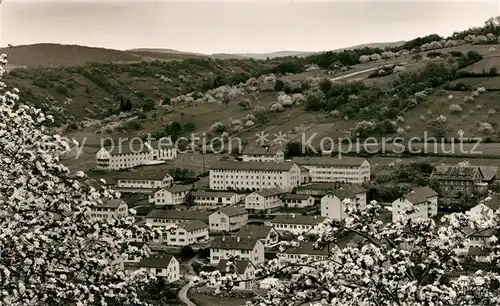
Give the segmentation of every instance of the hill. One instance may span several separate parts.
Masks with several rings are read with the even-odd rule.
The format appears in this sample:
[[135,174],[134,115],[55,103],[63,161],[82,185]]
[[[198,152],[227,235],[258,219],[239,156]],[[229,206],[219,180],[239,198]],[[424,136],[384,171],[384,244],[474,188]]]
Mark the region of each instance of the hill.
[[133,54],[129,52],[110,49],[90,47],[75,45],[67,45],[47,43],[14,46],[13,48],[1,48],[0,53],[5,53],[8,55],[9,65],[15,66],[38,67],[80,66],[92,62],[129,62],[140,61],[142,58],[138,55]]
[[170,53],[171,52],[159,51],[155,51],[141,50],[139,51],[130,51],[130,53],[141,57],[147,59],[173,60],[193,59],[194,58],[201,59],[205,59],[209,58],[209,57],[205,55],[192,53],[174,52]]

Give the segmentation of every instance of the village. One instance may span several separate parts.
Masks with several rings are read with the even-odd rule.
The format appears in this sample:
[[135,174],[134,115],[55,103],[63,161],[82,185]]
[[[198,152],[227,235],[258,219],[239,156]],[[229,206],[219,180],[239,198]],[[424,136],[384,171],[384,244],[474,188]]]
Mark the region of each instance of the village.
[[[108,201],[92,211],[92,218],[111,218],[128,215],[129,211],[126,195],[143,194],[153,209],[144,216],[135,216],[137,223],[157,227],[176,226],[149,240],[138,239],[132,243],[147,253],[149,257],[136,257],[123,261],[123,269],[147,271],[172,283],[185,283],[189,286],[195,285],[199,271],[218,271],[225,274],[228,260],[237,256],[237,273],[241,280],[233,289],[237,291],[262,290],[282,280],[273,277],[259,278],[255,272],[259,265],[279,255],[285,260],[320,259],[329,257],[338,249],[356,242],[347,237],[331,247],[320,249],[314,247],[314,236],[308,234],[314,227],[328,219],[341,221],[346,218],[346,202],[362,209],[370,202],[365,185],[373,176],[370,163],[363,157],[297,157],[285,159],[284,149],[280,145],[248,147],[233,160],[220,160],[208,170],[209,189],[196,189],[194,184],[177,184],[167,170],[150,171],[166,160],[175,162],[179,154],[174,146],[163,147],[151,142],[141,151],[100,149],[96,155],[96,167],[102,171],[119,171],[114,188],[122,193],[124,199]],[[499,197],[490,190],[498,177],[498,168],[461,163],[434,166],[430,179],[436,183],[440,193],[429,186],[417,186],[403,196],[391,203],[383,203],[387,213],[386,223],[403,218],[422,219],[435,218],[437,222],[443,214],[440,204],[448,198],[468,198],[472,195],[480,199],[467,213],[473,215],[492,215],[500,206]],[[476,263],[485,262],[490,250],[488,241],[497,234],[491,229],[472,236],[465,246],[456,251],[462,256]],[[304,236],[299,246],[280,249],[281,242],[290,240],[298,236]],[[184,261],[191,268],[181,268]]]

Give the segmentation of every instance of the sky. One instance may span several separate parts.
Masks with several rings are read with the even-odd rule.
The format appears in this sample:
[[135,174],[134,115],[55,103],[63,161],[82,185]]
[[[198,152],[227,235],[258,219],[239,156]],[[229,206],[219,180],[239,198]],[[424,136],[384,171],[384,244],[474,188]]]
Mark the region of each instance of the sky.
[[348,2],[299,0],[291,1],[236,1],[139,1],[129,2],[113,0],[103,1],[40,1],[0,0],[0,46],[45,43],[75,44],[124,50],[134,48],[164,48],[208,54],[217,53],[263,53],[277,51],[322,51],[368,43],[407,40],[434,33],[446,36],[456,31],[483,24],[489,17],[500,15],[500,0],[442,1],[361,1],[352,0]]

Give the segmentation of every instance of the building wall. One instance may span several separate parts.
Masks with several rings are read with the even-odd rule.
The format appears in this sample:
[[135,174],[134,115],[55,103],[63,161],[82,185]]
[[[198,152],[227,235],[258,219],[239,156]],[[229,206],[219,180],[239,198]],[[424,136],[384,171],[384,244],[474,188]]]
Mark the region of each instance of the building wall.
[[168,175],[162,180],[150,180],[128,179],[119,179],[117,185],[118,188],[136,188],[151,189],[164,188],[172,186],[173,182],[173,178],[169,175]]
[[294,208],[301,208],[308,207],[314,205],[314,198],[312,197],[308,198],[310,199],[302,200],[282,200],[284,201],[284,205],[285,207]]
[[494,212],[494,211],[487,206],[482,203],[481,203],[470,209],[471,210],[467,213],[470,214],[472,216],[479,216],[481,215],[481,211],[484,211],[488,217],[493,217],[495,213]]
[[157,191],[154,195],[154,204],[159,206],[162,205],[180,205],[184,203],[185,201],[186,195],[190,192],[188,191],[184,191],[175,193],[171,193],[171,192],[167,190],[162,189]]
[[288,171],[274,171],[270,170],[264,171],[234,170],[210,170],[209,178],[210,184],[210,189],[217,190],[257,190],[268,189],[278,187],[290,191],[294,188],[299,185],[300,179],[300,169],[295,165]]
[[193,244],[199,242],[197,241],[208,239],[209,236],[208,227],[191,231],[187,231],[182,228],[178,228],[172,231],[167,232],[167,237],[166,241],[168,245],[177,246],[184,246]]
[[146,164],[148,161],[173,159],[177,156],[177,152],[175,148],[170,148],[158,153],[158,150],[147,150],[143,152],[137,153],[110,154],[106,149],[102,148],[96,153],[97,168],[101,169],[114,170],[118,170],[123,169],[132,168],[137,166]]
[[140,271],[144,271],[158,277],[165,277],[167,282],[169,283],[177,281],[180,279],[180,275],[179,262],[174,258],[172,258],[172,259],[167,267],[163,268],[158,268],[140,267]]
[[428,207],[428,211],[429,217],[433,217],[437,215],[438,209],[438,196],[434,196],[427,199],[431,202],[430,203]]
[[225,214],[221,212],[215,212],[209,216],[209,221],[210,231],[234,231],[239,230],[242,226],[247,224],[248,218],[248,214],[244,214],[230,217]]
[[92,207],[91,210],[90,215],[92,218],[96,218],[104,220],[107,219],[112,219],[122,217],[127,217],[128,215],[128,207],[126,203],[122,202],[118,208],[116,209],[112,208],[96,207]]
[[253,210],[271,210],[282,206],[281,195],[276,195],[265,197],[255,192],[245,197],[245,208]]
[[[343,220],[346,216],[346,211],[345,213],[346,206],[339,198],[331,194],[327,194],[321,198],[321,216],[326,217],[337,220]],[[362,192],[357,194],[355,198],[350,198],[350,203],[356,205],[361,209],[366,208],[366,193]]]
[[284,162],[284,154],[281,150],[275,153],[277,154],[272,155],[268,155],[268,154],[264,155],[258,154],[244,154],[242,157],[242,161],[245,162]]
[[230,197],[212,196],[197,196],[197,197],[193,199],[193,201],[196,205],[205,206],[229,206],[237,204],[240,200],[240,196],[237,194],[235,194]]
[[309,170],[309,174],[311,182],[333,182],[337,181],[353,183],[362,183],[370,180],[370,165],[366,160],[359,166],[348,166],[326,165],[302,165]]
[[288,232],[292,234],[297,235],[303,234],[310,230],[314,227],[313,225],[305,224],[293,224],[275,223],[271,223],[271,227],[272,226],[279,232]]
[[413,220],[422,219],[428,219],[429,213],[427,203],[419,204],[417,206],[418,211],[415,212],[410,215],[409,216],[405,214],[405,210],[413,206],[411,202],[404,198],[396,199],[392,204],[392,219],[394,223],[398,218],[405,218],[409,217]]
[[218,264],[219,260],[224,259],[228,259],[234,256],[240,256],[241,259],[247,259],[251,261],[254,265],[258,265],[264,262],[264,247],[262,243],[258,241],[255,246],[253,250],[226,249],[210,248],[210,264],[214,265]]

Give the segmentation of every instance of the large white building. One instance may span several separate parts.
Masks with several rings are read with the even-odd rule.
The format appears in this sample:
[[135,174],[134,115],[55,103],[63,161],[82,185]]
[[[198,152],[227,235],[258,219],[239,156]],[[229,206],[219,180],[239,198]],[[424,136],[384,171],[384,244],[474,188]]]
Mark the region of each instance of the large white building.
[[172,187],[164,188],[160,189],[151,194],[149,201],[154,204],[158,206],[162,206],[166,205],[169,206],[180,205],[185,203],[186,197],[190,191],[192,187],[191,185],[177,185]]
[[216,206],[228,206],[235,205],[239,202],[241,197],[237,193],[231,192],[223,192],[205,191],[193,191],[190,193],[192,204],[199,206],[207,206],[211,207]]
[[170,174],[165,169],[164,171],[153,169],[146,169],[142,167],[131,171],[124,172],[120,172],[117,177],[117,189],[122,192],[130,190],[131,191],[143,191],[148,193],[156,189],[169,187],[173,185],[174,180]]
[[126,142],[118,143],[110,147],[102,147],[96,154],[97,168],[107,170],[118,170],[132,168],[141,165],[147,165],[156,164],[166,160],[174,159],[177,155],[177,150],[173,143],[167,139],[164,139],[159,141],[145,142]]
[[337,181],[351,183],[362,183],[370,180],[370,164],[366,159],[354,157],[344,157],[340,158],[334,157],[295,157],[293,162],[308,169],[311,182],[335,182]]
[[255,191],[245,197],[245,208],[254,212],[257,211],[261,211],[270,212],[277,209],[282,206],[282,202],[281,197],[287,192],[280,188],[272,188],[270,189],[266,189]]
[[273,162],[277,163],[285,161],[284,157],[284,153],[282,149],[278,146],[273,146],[269,147],[269,146],[264,147],[260,146],[255,147],[246,147],[243,152],[242,157],[243,162]]
[[210,231],[224,231],[229,232],[239,230],[243,226],[247,224],[248,218],[248,213],[244,208],[233,206],[228,207],[224,207],[213,213],[209,217]]
[[166,240],[168,245],[177,246],[184,246],[193,244],[205,241],[209,238],[209,226],[200,220],[190,220],[177,224],[177,228],[167,231],[167,238]]
[[220,236],[213,240],[210,246],[210,263],[215,266],[222,259],[230,259],[231,257],[238,256],[242,259],[246,259],[250,261],[255,265],[258,265],[264,262],[264,246],[260,240],[258,239],[236,237]]
[[308,232],[317,225],[321,223],[327,219],[327,218],[319,216],[304,215],[292,214],[287,215],[278,215],[271,221],[271,225],[279,232],[288,232],[294,235],[299,235],[304,234]]
[[[429,187],[418,187],[396,200],[392,204],[392,220],[394,222],[400,218],[407,219],[409,218],[413,220],[420,219],[427,219],[437,215],[438,199],[438,193]],[[410,214],[407,213],[407,209],[417,208]]]
[[350,201],[350,205],[354,205],[360,209],[366,208],[366,190],[362,188],[358,185],[352,185],[346,184],[341,186],[334,190],[329,191],[326,195],[321,198],[321,216],[336,220],[341,220],[345,219],[346,215],[346,205],[343,201],[347,199]]
[[243,162],[222,161],[218,164],[210,169],[209,179],[210,189],[217,190],[257,190],[268,189],[278,187],[283,189],[289,191],[296,187],[300,184],[300,169],[296,164],[291,162],[273,163]]
[[95,206],[91,207],[90,215],[92,218],[103,219],[113,219],[121,217],[128,217],[128,206],[124,200],[120,199],[110,199],[112,200],[107,200]]

